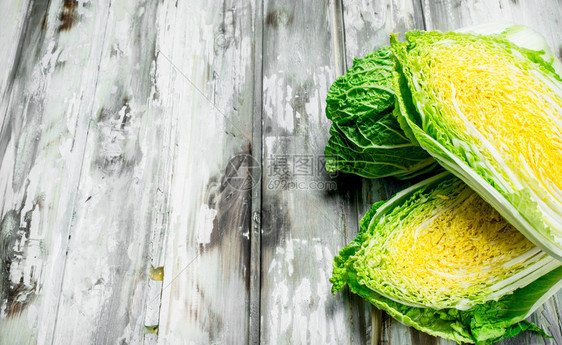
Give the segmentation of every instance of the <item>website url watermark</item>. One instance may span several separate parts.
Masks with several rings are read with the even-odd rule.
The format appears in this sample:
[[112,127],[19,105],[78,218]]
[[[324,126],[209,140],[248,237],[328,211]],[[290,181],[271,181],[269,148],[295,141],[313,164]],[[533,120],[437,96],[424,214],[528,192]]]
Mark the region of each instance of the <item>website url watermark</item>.
[[290,181],[278,179],[268,181],[267,185],[267,189],[272,190],[282,189],[283,190],[323,190],[332,191],[337,190],[337,185],[336,181]]

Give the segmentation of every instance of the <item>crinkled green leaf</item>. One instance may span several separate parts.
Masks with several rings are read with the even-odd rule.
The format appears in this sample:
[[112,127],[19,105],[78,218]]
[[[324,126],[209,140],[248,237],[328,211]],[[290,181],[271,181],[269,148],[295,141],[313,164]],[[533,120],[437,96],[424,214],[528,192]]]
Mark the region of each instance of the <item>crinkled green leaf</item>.
[[392,176],[402,179],[410,178],[437,169],[438,165],[424,150],[407,137],[393,114],[395,99],[395,93],[393,89],[393,63],[390,54],[390,48],[386,46],[360,59],[355,59],[352,68],[334,82],[327,96],[327,117],[334,122],[330,130],[331,137],[325,149],[326,169],[331,172],[341,171],[369,178]]

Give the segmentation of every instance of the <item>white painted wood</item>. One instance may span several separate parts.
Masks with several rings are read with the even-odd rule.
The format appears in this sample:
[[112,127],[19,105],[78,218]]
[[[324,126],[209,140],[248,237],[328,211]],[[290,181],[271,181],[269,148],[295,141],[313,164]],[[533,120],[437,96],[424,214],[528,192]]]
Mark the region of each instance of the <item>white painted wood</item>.
[[[169,122],[162,109],[158,106],[157,91],[153,86],[156,30],[155,20],[157,3],[150,1],[91,3],[84,11],[97,11],[108,20],[102,31],[92,34],[101,36],[103,44],[97,50],[101,57],[96,73],[98,78],[89,90],[93,97],[93,107],[82,114],[89,119],[86,145],[71,229],[62,288],[52,343],[78,344],[83,342],[97,344],[120,342],[142,343],[145,330],[145,313],[150,267],[149,251],[151,241],[158,238],[161,227],[156,216],[165,206],[158,194],[165,192],[159,182],[168,180],[166,153],[169,148],[167,133],[170,129]],[[69,30],[80,30],[79,26]]]
[[[30,0],[16,0],[14,1],[6,1],[0,2],[0,12],[3,20],[2,33],[0,36],[0,63],[0,97],[4,98],[6,88],[13,78],[15,72],[14,67],[17,62],[16,58],[21,39],[25,32],[25,27],[28,17],[28,11],[30,8]],[[2,127],[2,123],[6,112],[0,110],[0,128]],[[1,104],[3,107],[7,106],[4,100]]]
[[[71,221],[75,204],[89,120],[88,114],[93,105],[92,87],[96,82],[103,37],[98,34],[106,25],[106,13],[82,7],[73,12],[76,16],[64,17],[66,26],[62,26],[61,17],[64,7],[63,1],[41,2],[31,2],[26,17],[26,31],[19,36],[20,51],[16,54],[15,77],[1,101],[6,112],[0,135],[0,189],[1,193],[0,214],[2,218],[2,247],[5,251],[2,258],[2,299],[0,303],[0,340],[10,344],[50,344],[55,323]],[[77,17],[81,18],[80,25],[75,24]]]
[[[261,169],[254,169],[251,173],[252,180],[256,182],[251,191],[252,197],[252,207],[251,205],[252,217],[250,227],[250,240],[249,289],[249,329],[248,344],[258,344],[260,340],[260,329],[261,317],[260,313],[261,293],[261,280],[262,274],[261,267],[261,238],[262,230],[261,226],[262,214],[262,188],[261,179],[262,173]],[[263,97],[262,92],[263,88],[262,79],[263,27],[264,23],[263,2],[258,0],[252,8],[253,22],[253,50],[252,54],[254,73],[253,97],[252,136],[252,157],[259,163],[260,167],[263,166],[262,153],[262,103]]]
[[235,2],[178,2],[163,2],[158,15],[158,51],[156,84],[163,105],[172,122],[171,145],[173,152],[172,178],[170,182],[169,212],[165,245],[164,276],[159,328],[159,344],[248,344],[249,320],[250,248],[251,190],[237,190],[226,182],[224,175],[229,159],[238,154],[251,154],[254,69],[253,50],[254,35],[255,11],[256,6],[253,1]]
[[[325,116],[325,98],[330,84],[343,69],[341,21],[341,6],[336,2],[311,2],[267,1],[264,8],[263,69],[263,138],[262,238],[261,344],[320,344],[365,343],[365,319],[351,317],[360,315],[350,304],[345,304],[341,296],[332,296],[330,292],[333,256],[346,242],[346,233],[356,229],[356,211],[350,207],[350,195],[347,189],[350,181],[331,179],[317,170],[324,167],[320,160],[328,137],[329,122]],[[296,163],[300,156],[308,161],[304,166],[312,170],[298,171],[302,164]],[[338,190],[328,190],[330,185]]]

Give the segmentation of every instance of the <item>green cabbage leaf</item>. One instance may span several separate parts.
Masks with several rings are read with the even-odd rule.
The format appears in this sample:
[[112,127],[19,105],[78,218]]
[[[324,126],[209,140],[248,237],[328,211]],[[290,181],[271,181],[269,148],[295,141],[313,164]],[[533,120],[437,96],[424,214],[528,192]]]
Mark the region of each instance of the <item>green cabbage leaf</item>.
[[326,115],[333,123],[330,130],[331,137],[325,149],[326,169],[331,172],[339,171],[356,174],[368,178],[377,178],[389,176],[407,179],[439,168],[435,161],[427,152],[405,135],[393,113],[395,102],[395,92],[393,88],[393,63],[390,47],[386,46],[360,59],[355,59],[352,67],[342,76],[335,81],[328,93]]

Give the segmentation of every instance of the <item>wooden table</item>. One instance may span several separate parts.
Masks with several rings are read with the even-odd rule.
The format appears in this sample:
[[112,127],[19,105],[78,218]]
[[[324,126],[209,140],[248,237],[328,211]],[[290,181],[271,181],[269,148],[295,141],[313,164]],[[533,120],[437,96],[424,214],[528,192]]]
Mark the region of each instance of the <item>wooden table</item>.
[[[352,60],[387,43],[389,32],[423,29],[450,30],[477,23],[506,20],[529,25],[543,34],[559,58],[562,53],[562,2],[558,1],[491,0],[267,1],[174,1],[4,0],[0,2],[1,27],[0,32],[0,344],[368,344],[371,337],[371,308],[347,291],[332,297],[329,282],[334,254],[355,236],[360,218],[372,203],[402,188],[392,179],[367,181],[351,176],[330,176],[322,171],[322,154],[330,125],[324,114],[326,90],[352,64]],[[530,318],[551,332],[553,340],[526,334],[501,344],[562,344],[559,293]],[[426,335],[375,312],[382,320],[382,344],[453,344]]]

